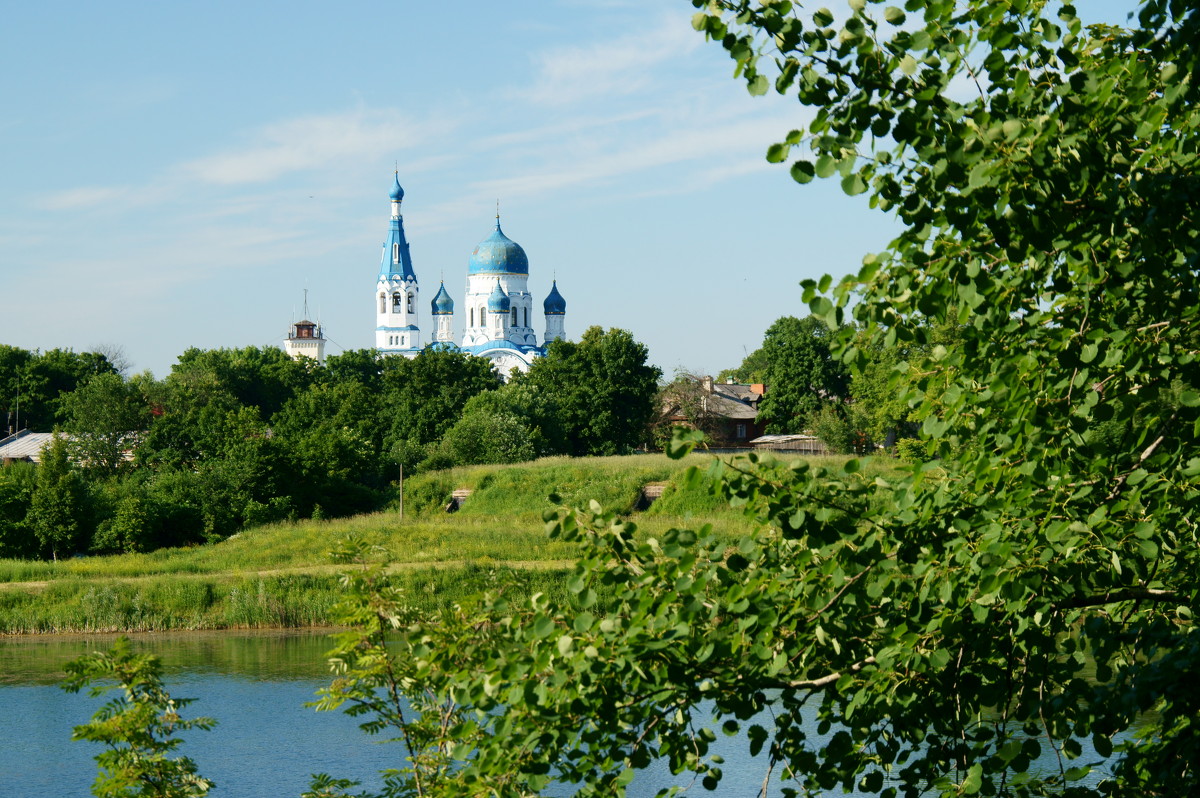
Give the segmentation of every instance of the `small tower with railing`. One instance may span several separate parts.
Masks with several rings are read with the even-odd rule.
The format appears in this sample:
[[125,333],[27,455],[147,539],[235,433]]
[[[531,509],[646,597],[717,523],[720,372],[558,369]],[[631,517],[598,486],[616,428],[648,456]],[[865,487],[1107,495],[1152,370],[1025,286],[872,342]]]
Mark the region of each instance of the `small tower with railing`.
[[314,360],[319,364],[323,364],[324,358],[325,339],[321,325],[308,319],[307,290],[305,290],[304,315],[303,320],[292,324],[284,344],[285,352],[296,361],[305,356]]

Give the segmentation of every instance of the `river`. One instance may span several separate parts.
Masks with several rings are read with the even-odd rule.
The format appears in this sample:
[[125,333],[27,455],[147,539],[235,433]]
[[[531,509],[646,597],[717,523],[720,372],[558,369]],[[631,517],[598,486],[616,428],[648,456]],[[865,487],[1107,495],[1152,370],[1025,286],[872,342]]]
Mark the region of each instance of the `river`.
[[[321,712],[304,706],[329,679],[325,656],[331,644],[325,632],[228,632],[131,635],[136,650],[153,652],[163,660],[165,681],[173,696],[198,699],[184,711],[184,717],[209,716],[219,721],[213,731],[190,731],[178,752],[195,760],[200,773],[216,782],[212,798],[296,798],[309,786],[310,774],[320,772],[361,781],[364,789],[381,789],[379,770],[402,765],[402,750],[398,744],[379,744],[357,727],[358,721],[338,712]],[[63,798],[88,795],[97,770],[92,757],[102,749],[96,744],[70,741],[73,726],[86,722],[103,701],[84,694],[67,694],[58,687],[65,663],[81,654],[107,648],[113,638],[101,636],[0,638],[0,796]],[[758,797],[766,761],[750,759],[744,739],[719,736],[712,749],[726,758],[719,796]],[[680,782],[660,766],[639,774],[628,790],[631,798],[650,797],[662,788]],[[697,783],[687,794],[710,795]]]
[[[219,721],[215,730],[187,732],[179,752],[194,759],[200,773],[216,782],[212,798],[296,798],[308,787],[310,774],[318,772],[360,780],[364,788],[380,789],[378,770],[402,764],[402,749],[396,744],[377,744],[357,727],[358,721],[337,712],[319,712],[304,706],[329,679],[324,653],[332,646],[320,632],[209,632],[130,636],[137,651],[151,651],[163,659],[165,681],[173,696],[198,699],[184,711],[184,717],[209,716]],[[113,638],[102,636],[0,638],[0,778],[0,795],[27,798],[87,796],[96,774],[93,756],[103,748],[93,743],[70,741],[72,727],[87,721],[102,701],[83,694],[67,694],[57,686],[66,662],[84,653],[107,648]],[[751,763],[740,741],[719,737],[715,748],[727,757],[720,795],[757,796],[763,769]],[[630,796],[650,796],[675,781],[664,769],[642,773],[630,788]],[[709,795],[696,784],[692,791]]]

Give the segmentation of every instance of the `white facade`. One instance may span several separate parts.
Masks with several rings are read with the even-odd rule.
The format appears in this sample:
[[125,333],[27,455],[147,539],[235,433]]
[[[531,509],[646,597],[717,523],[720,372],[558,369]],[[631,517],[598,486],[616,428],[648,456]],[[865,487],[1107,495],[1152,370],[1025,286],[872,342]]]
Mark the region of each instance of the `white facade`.
[[[535,302],[529,288],[528,258],[521,247],[502,233],[497,215],[495,231],[477,246],[469,258],[467,279],[461,312],[464,328],[459,346],[454,346],[454,303],[442,284],[430,305],[434,326],[431,345],[455,348],[489,359],[502,375],[514,368],[527,372],[534,359],[545,354],[545,344],[564,336],[565,301],[554,286],[543,303],[546,335],[544,343],[539,344],[535,330]],[[404,230],[400,208],[404,194],[397,177],[391,196],[391,226],[375,288],[376,348],[381,354],[400,354],[413,358],[423,347],[418,311],[419,289]]]
[[419,321],[419,288],[403,226],[401,207],[404,193],[399,183],[397,174],[391,195],[391,218],[388,238],[384,244],[380,268],[373,298],[376,312],[375,347],[382,354],[399,354],[414,358],[423,347]]

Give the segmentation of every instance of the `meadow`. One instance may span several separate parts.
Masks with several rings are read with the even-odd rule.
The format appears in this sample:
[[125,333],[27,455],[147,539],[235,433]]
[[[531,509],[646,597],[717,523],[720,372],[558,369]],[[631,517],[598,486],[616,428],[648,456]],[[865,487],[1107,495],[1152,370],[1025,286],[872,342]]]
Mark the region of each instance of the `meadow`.
[[[641,534],[651,536],[670,527],[708,523],[733,542],[751,527],[740,511],[727,507],[702,484],[688,484],[688,467],[708,468],[714,457],[695,453],[678,462],[659,455],[589,458],[554,457],[517,465],[465,467],[417,475],[404,483],[404,507],[349,518],[272,524],[253,528],[215,544],[137,554],[72,558],[55,562],[0,560],[0,634],[311,627],[326,626],[339,595],[339,575],[347,566],[332,564],[329,554],[339,541],[354,535],[377,545],[396,579],[417,607],[431,609],[460,600],[483,589],[501,587],[518,595],[540,591],[552,595],[560,592],[575,555],[571,545],[548,538],[542,514],[554,507],[548,497],[554,494],[566,506],[586,506],[591,499],[636,521]],[[646,507],[641,493],[646,485],[663,485],[663,496]],[[445,512],[454,490],[472,491],[456,513]],[[887,461],[875,461],[865,471],[888,469]],[[828,458],[828,465],[839,465],[846,458]]]

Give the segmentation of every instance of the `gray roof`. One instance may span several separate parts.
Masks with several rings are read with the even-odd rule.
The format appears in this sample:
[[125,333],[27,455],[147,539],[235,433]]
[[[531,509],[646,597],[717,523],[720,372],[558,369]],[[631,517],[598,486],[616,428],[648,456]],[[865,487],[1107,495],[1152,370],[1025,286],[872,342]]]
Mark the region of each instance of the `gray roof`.
[[40,462],[42,449],[49,444],[55,433],[47,432],[34,432],[23,430],[0,441],[0,460],[6,459],[27,460],[34,462]]

